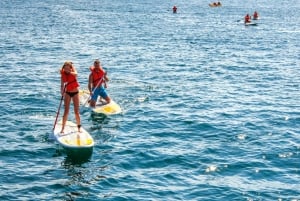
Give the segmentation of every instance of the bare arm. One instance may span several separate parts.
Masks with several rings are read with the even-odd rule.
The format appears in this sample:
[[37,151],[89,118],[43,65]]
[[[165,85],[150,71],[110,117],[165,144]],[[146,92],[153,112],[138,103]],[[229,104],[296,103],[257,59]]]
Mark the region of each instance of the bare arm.
[[65,94],[64,93],[64,89],[65,89],[64,83],[61,75],[61,88],[60,92],[61,90],[61,95]]
[[73,75],[75,75],[77,78],[77,74],[78,74],[76,69],[74,65],[72,65],[72,69],[70,73]]
[[92,92],[92,85],[93,81],[92,74],[89,75],[88,85],[88,89],[91,94]]
[[106,72],[105,72],[104,76],[104,80],[107,82],[109,82],[109,79]]

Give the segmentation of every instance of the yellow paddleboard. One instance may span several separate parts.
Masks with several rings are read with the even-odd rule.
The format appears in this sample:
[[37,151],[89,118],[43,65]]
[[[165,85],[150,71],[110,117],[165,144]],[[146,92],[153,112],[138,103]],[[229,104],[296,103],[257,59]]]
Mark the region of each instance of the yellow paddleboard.
[[122,111],[120,107],[117,103],[112,100],[111,101],[109,104],[97,103],[95,108],[91,109],[96,113],[101,113],[107,115],[112,115],[121,113]]
[[[95,108],[92,108],[92,111],[96,113],[99,113],[107,115],[111,115],[118,114],[122,112],[122,110],[119,104],[117,104],[114,100],[110,100],[112,101],[108,104],[104,103],[100,101],[97,102]],[[90,98],[89,91],[87,90],[80,90],[79,94],[80,96],[80,101],[84,106],[88,106],[88,101],[86,101]]]

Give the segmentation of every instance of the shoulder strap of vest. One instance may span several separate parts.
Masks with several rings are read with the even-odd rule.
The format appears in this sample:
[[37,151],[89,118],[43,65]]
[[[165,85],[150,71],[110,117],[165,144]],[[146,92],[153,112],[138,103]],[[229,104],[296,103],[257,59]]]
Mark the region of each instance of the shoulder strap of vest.
[[[78,81],[77,80],[77,79],[73,74],[72,78],[75,78],[73,80],[68,82],[68,80],[65,81],[67,81],[65,85],[66,86],[71,84]],[[63,69],[60,71],[62,76],[65,76],[66,79],[67,75],[64,71]]]

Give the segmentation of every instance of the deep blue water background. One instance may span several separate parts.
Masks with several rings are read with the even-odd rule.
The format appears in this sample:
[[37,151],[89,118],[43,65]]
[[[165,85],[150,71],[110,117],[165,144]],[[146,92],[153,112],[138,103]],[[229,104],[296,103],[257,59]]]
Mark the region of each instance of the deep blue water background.
[[[192,0],[151,1],[83,0],[0,0],[0,140],[0,200],[296,200],[300,200],[300,91],[299,61],[300,55],[300,0],[262,1],[224,1],[222,8],[208,8],[208,2]],[[124,110],[121,115],[105,118],[91,114],[89,110],[81,109],[82,124],[92,135],[96,142],[93,154],[89,161],[79,164],[72,162],[48,137],[51,133],[60,99],[59,88],[59,69],[65,60],[72,60],[78,69],[81,88],[86,88],[90,65],[96,57],[101,60],[111,79],[108,91]],[[246,13],[252,14],[256,9],[261,15],[258,26],[245,27],[240,21]],[[171,10],[176,3],[179,13],[173,14]],[[68,119],[74,120],[72,113]]]

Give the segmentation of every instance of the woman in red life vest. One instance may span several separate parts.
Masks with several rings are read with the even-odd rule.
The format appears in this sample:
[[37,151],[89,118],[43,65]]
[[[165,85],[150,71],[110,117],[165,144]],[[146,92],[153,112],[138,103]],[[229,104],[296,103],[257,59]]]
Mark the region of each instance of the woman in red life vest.
[[245,21],[243,22],[248,23],[252,22],[251,21],[250,19],[251,19],[250,15],[248,13],[245,17]]
[[[99,60],[98,59],[94,61],[94,65],[90,67],[91,72],[89,76],[88,87],[91,96],[90,105],[91,107],[95,107],[98,97],[99,96],[106,100],[107,105],[111,100],[106,91],[105,89],[106,87],[107,88],[106,84],[109,80],[105,71],[102,67]],[[105,88],[102,85],[104,83]]]
[[71,100],[73,101],[74,106],[74,110],[78,131],[80,132],[81,123],[79,111],[79,84],[77,80],[77,72],[72,62],[68,61],[66,61],[62,67],[61,72],[61,93],[63,97],[64,95],[64,111],[62,123],[62,128],[61,133],[63,133],[65,124],[68,118]]

